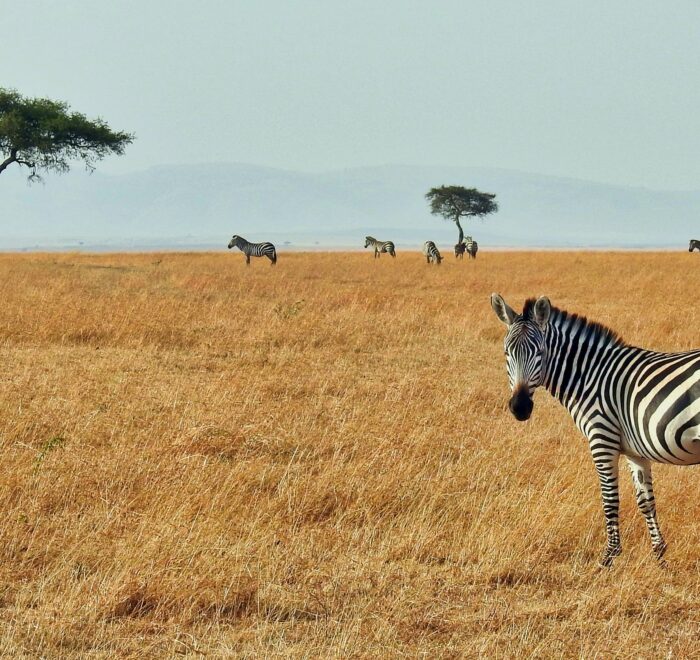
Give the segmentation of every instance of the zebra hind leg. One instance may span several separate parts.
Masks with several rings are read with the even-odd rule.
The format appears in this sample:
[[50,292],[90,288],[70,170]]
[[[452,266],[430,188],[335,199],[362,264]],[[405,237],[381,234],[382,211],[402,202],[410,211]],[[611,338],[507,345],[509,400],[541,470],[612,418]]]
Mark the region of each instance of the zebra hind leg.
[[667,548],[667,544],[663,538],[657,520],[655,499],[653,491],[651,463],[648,459],[626,456],[635,490],[637,504],[640,511],[644,517],[649,531],[653,551],[658,561],[663,563],[663,556]]
[[[619,454],[615,453],[614,455],[603,454],[594,459],[596,468],[599,478],[606,525],[607,539],[606,546],[599,562],[602,567],[606,568],[612,566],[615,558],[621,554],[622,550],[619,531],[619,499],[618,476],[618,462]],[[592,447],[596,444],[591,442]]]

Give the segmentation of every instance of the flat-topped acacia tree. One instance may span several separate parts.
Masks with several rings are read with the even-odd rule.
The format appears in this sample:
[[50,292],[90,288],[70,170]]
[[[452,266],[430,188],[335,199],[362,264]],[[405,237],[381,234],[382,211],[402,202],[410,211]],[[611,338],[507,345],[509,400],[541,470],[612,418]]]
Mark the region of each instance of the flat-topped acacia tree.
[[425,196],[430,204],[430,210],[433,215],[441,215],[444,219],[454,221],[459,230],[458,244],[463,241],[464,233],[459,219],[473,217],[481,217],[498,211],[498,204],[494,201],[496,194],[481,192],[474,188],[467,189],[461,186],[443,186],[432,188]]
[[69,171],[71,161],[81,160],[88,170],[94,170],[96,162],[111,154],[122,155],[126,146],[134,141],[133,133],[112,131],[103,119],[90,120],[82,114],[70,111],[68,104],[43,98],[25,98],[13,89],[0,88],[0,173],[14,163],[29,170],[28,180],[41,180],[40,172],[54,172],[63,173]]

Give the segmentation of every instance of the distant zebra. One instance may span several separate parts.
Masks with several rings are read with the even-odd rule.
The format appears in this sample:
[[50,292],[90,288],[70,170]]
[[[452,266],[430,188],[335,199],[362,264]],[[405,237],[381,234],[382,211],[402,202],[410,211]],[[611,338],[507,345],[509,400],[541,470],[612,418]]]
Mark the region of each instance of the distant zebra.
[[393,241],[380,241],[368,235],[365,240],[365,248],[372,246],[374,247],[374,257],[379,259],[380,253],[387,253],[396,258],[395,247]]
[[700,252],[700,240],[692,239],[691,239],[689,243],[689,252],[693,252],[697,248]]
[[477,241],[473,240],[471,236],[467,236],[465,239],[465,250],[469,257],[475,259],[478,251],[478,246]]
[[464,241],[455,244],[454,249],[455,256],[456,258],[463,259],[464,254],[466,250],[466,245]]
[[491,304],[496,315],[508,328],[504,343],[507,369],[512,396],[508,406],[517,420],[524,421],[530,417],[533,407],[533,392],[542,385],[567,408],[577,426],[586,436],[600,483],[607,534],[607,543],[600,562],[608,567],[621,552],[619,520],[618,463],[620,455],[625,457],[631,472],[638,507],[646,521],[655,555],[660,561],[667,547],[657,521],[650,461],[679,465],[700,464],[700,350],[680,353],[660,353],[628,345],[612,330],[574,314],[552,307],[548,298],[528,299],[520,315],[509,307],[500,295],[492,294]]
[[439,266],[443,258],[438,249],[433,241],[425,241],[423,248],[423,253],[426,257],[428,263],[435,263]]
[[259,257],[265,256],[271,261],[271,265],[276,265],[277,259],[275,246],[271,242],[256,243],[252,243],[235,234],[231,239],[228,245],[228,249],[236,247],[244,253],[246,258],[246,264],[250,266],[250,256]]

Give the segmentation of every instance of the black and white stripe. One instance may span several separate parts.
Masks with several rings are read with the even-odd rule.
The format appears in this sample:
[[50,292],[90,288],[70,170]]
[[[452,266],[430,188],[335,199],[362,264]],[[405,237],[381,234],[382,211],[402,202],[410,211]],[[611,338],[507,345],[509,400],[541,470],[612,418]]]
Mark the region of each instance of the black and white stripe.
[[394,257],[396,256],[394,243],[391,241],[380,241],[370,236],[366,236],[365,241],[365,248],[372,246],[374,247],[374,254],[375,258],[379,257],[380,253],[387,253]]
[[692,239],[691,239],[689,243],[689,252],[693,252],[697,248],[699,252],[700,250],[700,240]]
[[467,236],[464,240],[465,246],[465,250],[469,257],[475,259],[478,251],[478,246],[477,241],[473,240],[471,236]]
[[607,531],[607,543],[600,563],[608,567],[621,551],[619,528],[618,458],[624,456],[631,471],[638,507],[646,520],[654,552],[660,560],[667,547],[658,525],[652,483],[651,461],[680,465],[700,464],[700,350],[681,353],[660,353],[628,345],[606,327],[553,307],[546,297],[528,300],[521,314],[514,312],[498,294],[492,294],[491,303],[497,317],[509,327],[505,339],[505,354],[512,396],[508,407],[518,420],[527,420],[532,413],[534,389],[542,385],[567,408],[577,426],[586,436],[600,483]]
[[427,263],[434,263],[440,265],[442,257],[438,249],[433,241],[425,241],[423,248],[423,253],[426,257]]
[[455,257],[461,259],[463,259],[464,254],[466,250],[466,245],[464,241],[462,241],[455,244],[454,249]]
[[246,259],[246,264],[249,265],[251,256],[258,257],[266,256],[271,261],[271,265],[276,265],[277,259],[275,246],[271,242],[256,243],[252,243],[238,235],[234,235],[228,244],[228,248],[238,247],[245,255]]

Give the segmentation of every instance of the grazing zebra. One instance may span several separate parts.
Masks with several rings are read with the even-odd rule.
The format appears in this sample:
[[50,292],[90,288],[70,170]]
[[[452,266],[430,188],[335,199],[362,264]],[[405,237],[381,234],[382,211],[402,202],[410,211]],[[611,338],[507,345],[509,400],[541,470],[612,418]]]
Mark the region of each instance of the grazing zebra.
[[466,245],[464,241],[455,244],[454,249],[455,257],[463,260],[463,256],[466,250]]
[[567,408],[577,426],[587,438],[600,483],[608,540],[599,563],[608,567],[621,552],[619,529],[618,459],[623,454],[631,472],[638,507],[646,521],[655,555],[660,561],[667,547],[657,521],[650,461],[680,465],[700,464],[700,350],[681,353],[660,353],[628,345],[616,333],[602,325],[551,306],[547,297],[525,301],[522,315],[513,311],[498,294],[492,294],[491,304],[497,316],[508,328],[504,343],[507,369],[512,395],[508,406],[517,420],[528,420],[533,410],[533,392],[542,385]]
[[246,264],[250,266],[250,256],[258,257],[267,256],[270,260],[272,265],[276,265],[277,259],[275,246],[271,242],[256,243],[252,243],[235,234],[231,239],[228,245],[228,250],[236,246],[244,253],[246,258]]
[[443,258],[438,249],[433,241],[425,241],[423,248],[423,253],[426,257],[428,263],[435,263],[439,266]]
[[465,250],[469,257],[475,259],[478,251],[478,246],[477,241],[473,240],[471,236],[467,236],[465,239]]
[[695,250],[693,249],[698,249],[700,252],[700,240],[692,239],[691,239],[689,243],[689,252],[693,252]]
[[374,254],[375,258],[379,258],[380,253],[387,253],[396,258],[395,247],[393,241],[380,241],[368,235],[365,239],[365,248],[373,246],[375,251]]

